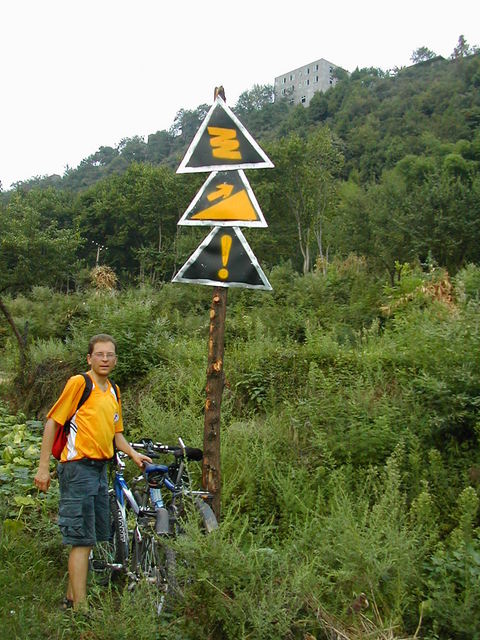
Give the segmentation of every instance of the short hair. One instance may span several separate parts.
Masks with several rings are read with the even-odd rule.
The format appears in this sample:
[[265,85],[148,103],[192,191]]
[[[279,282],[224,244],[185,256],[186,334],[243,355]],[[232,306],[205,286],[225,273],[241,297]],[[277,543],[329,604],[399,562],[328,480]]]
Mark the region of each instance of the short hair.
[[92,355],[95,345],[99,342],[109,342],[113,343],[116,353],[116,347],[117,347],[115,339],[111,335],[101,333],[103,334],[98,334],[92,337],[89,342],[88,349],[88,355]]

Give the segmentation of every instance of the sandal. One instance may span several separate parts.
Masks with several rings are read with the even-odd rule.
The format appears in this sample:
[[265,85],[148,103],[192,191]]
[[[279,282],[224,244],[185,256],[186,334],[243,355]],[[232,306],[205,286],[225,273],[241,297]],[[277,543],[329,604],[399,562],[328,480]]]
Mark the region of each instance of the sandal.
[[73,609],[73,600],[69,599],[70,598],[65,597],[62,601],[60,606],[61,610],[65,611],[69,609]]

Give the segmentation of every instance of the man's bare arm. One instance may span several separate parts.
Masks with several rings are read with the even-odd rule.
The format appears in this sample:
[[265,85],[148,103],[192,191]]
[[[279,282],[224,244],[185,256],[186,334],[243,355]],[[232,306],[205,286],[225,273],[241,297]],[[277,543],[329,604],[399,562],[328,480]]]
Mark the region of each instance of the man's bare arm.
[[52,418],[49,418],[45,425],[41,447],[39,464],[34,481],[35,485],[42,491],[46,492],[49,488],[51,479],[49,469],[50,459],[55,435],[58,425]]

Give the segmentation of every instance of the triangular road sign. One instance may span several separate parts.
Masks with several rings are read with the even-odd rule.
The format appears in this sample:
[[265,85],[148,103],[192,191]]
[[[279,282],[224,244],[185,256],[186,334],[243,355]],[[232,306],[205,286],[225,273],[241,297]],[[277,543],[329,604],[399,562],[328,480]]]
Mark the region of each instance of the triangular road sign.
[[268,227],[257,201],[244,172],[240,171],[225,171],[215,172],[210,175],[179,221],[177,225],[201,225],[259,227]]
[[177,173],[182,173],[253,168],[270,168],[274,166],[267,156],[234,114],[219,95],[209,111],[193,140],[185,156],[177,169]]
[[217,226],[210,233],[174,277],[171,282],[195,283],[214,286],[231,287],[239,287],[257,289],[271,290],[272,288],[240,229],[233,227],[224,228]]

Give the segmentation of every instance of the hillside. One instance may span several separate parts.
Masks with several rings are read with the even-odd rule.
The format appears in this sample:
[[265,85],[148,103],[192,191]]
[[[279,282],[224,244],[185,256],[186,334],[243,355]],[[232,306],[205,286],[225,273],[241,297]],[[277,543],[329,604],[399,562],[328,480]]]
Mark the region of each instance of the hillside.
[[[305,273],[335,256],[346,257],[350,252],[366,258],[370,268],[379,273],[387,272],[392,283],[403,263],[436,264],[454,273],[467,263],[480,261],[480,132],[480,54],[452,61],[436,60],[399,70],[393,77],[374,69],[357,70],[325,94],[316,94],[308,108],[272,102],[269,88],[256,87],[242,96],[235,108],[241,119],[262,144],[275,164],[275,170],[249,172],[248,176],[269,225],[269,230],[247,234],[255,254],[266,269],[288,261]],[[201,241],[199,230],[179,230],[176,223],[202,184],[202,176],[175,175],[174,169],[208,108],[204,105],[192,112],[180,111],[172,131],[153,134],[146,143],[138,139],[123,142],[117,150],[100,150],[56,184],[23,185],[3,196],[0,230],[3,239],[0,285],[12,292],[25,290],[35,283],[68,290],[83,285],[87,269],[96,263],[97,247],[104,247],[97,256],[114,270],[122,283],[168,281]],[[170,142],[156,147],[153,140]]]
[[62,178],[33,181],[3,195],[0,207],[0,488],[0,623],[6,637],[43,639],[78,637],[104,640],[137,637],[227,640],[351,640],[411,638],[469,640],[480,636],[480,373],[478,365],[480,354],[480,54],[449,61],[436,59],[388,74],[376,69],[357,70],[305,107],[271,102],[271,87],[255,87],[240,98],[235,111],[276,165],[274,169],[247,172],[269,227],[245,233],[274,291],[229,290],[225,340],[225,384],[221,409],[222,455],[222,525],[208,538],[186,521],[187,534],[165,543],[176,548],[182,592],[164,617],[154,617],[146,594],[126,588],[122,581],[90,589],[91,616],[77,620],[57,610],[65,585],[65,557],[56,523],[58,480],[46,498],[31,487],[45,415],[69,376],[84,369],[87,339],[102,330],[116,337],[119,357],[114,378],[121,388],[127,437],[171,442],[182,436],[191,446],[202,446],[211,288],[169,282],[206,233],[205,229],[177,227],[177,222],[207,176],[175,174],[174,170],[208,108],[179,112],[172,129],[99,150]]

